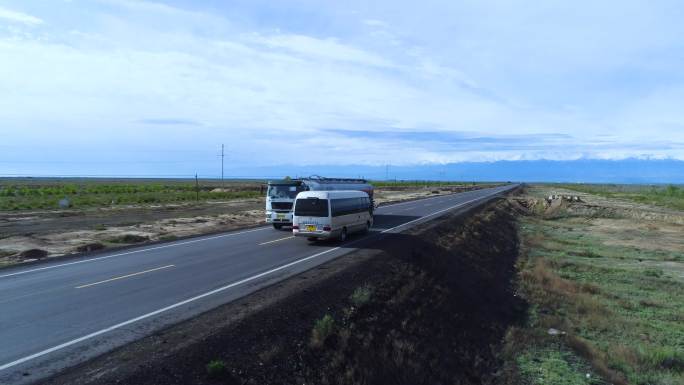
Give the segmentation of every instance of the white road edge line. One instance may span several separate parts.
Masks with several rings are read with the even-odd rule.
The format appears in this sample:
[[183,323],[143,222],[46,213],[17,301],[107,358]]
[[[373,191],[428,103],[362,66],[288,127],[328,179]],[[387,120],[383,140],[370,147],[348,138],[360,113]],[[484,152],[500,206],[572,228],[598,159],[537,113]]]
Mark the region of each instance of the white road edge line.
[[285,240],[294,238],[294,236],[290,236],[288,237],[282,238],[265,242],[260,243],[257,245],[264,245]]
[[0,278],[2,278],[21,275],[33,272],[51,269],[61,267],[89,262],[107,259],[125,255],[166,248],[195,243],[213,239],[233,236],[263,230],[270,229],[270,227],[263,227],[259,228],[235,233],[231,233],[214,236],[200,238],[182,242],[178,242],[159,246],[136,250],[99,257],[91,258],[72,262],[32,269],[8,274],[0,275]]
[[114,281],[135,276],[151,272],[169,268],[176,266],[172,264],[139,272],[129,274],[108,279],[88,284],[77,286],[74,288],[79,289],[84,288],[100,284]]
[[[338,246],[286,264],[238,281],[168,306],[125,321],[64,343],[2,365],[0,367],[0,371],[4,370],[50,353],[123,327],[139,321],[179,307],[226,290],[254,280],[320,256],[340,249],[343,246]],[[385,233],[412,223],[470,203],[479,200],[487,198],[500,192],[500,191],[464,202],[458,204],[411,221],[402,224],[380,232]],[[345,244],[345,247],[363,240],[367,240],[370,238],[364,238]]]

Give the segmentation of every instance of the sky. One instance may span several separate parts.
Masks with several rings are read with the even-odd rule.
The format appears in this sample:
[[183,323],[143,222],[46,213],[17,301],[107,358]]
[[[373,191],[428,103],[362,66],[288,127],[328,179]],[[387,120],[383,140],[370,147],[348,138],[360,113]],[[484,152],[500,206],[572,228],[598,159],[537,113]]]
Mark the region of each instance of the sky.
[[0,0],[0,175],[220,175],[220,147],[226,144],[225,175],[239,175],[245,168],[299,165],[431,166],[451,163],[529,160],[566,160],[684,159],[684,5],[679,1],[420,1],[329,1],[313,0],[165,1],[102,0],[80,1]]

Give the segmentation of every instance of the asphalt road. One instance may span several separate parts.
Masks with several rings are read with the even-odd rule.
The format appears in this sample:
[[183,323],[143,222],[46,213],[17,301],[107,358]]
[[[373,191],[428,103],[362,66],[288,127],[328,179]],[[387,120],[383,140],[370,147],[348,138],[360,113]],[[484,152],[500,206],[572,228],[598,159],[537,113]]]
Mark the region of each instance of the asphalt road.
[[386,232],[398,232],[451,211],[478,204],[516,186],[510,185],[501,187],[430,198],[380,207],[376,210],[374,228],[369,234],[353,236],[343,244],[332,242],[311,243],[301,238],[293,238],[290,232],[263,227],[100,254],[96,256],[0,270],[0,384],[30,383],[175,323],[193,316],[362,247],[369,247]]

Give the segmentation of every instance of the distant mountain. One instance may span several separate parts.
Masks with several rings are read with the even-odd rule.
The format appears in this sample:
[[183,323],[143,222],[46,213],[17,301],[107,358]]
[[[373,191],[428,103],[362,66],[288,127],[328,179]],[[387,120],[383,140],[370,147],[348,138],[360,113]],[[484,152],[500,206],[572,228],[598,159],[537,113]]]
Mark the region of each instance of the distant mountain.
[[[340,166],[280,166],[240,169],[242,176],[307,176],[316,174],[324,176],[349,177],[363,177],[371,179],[383,179],[387,176],[391,179],[414,180],[510,181],[533,182],[575,182],[598,183],[637,183],[641,184],[684,183],[684,161],[674,160],[652,160],[636,159],[614,160],[581,159],[569,161],[541,160],[521,161],[472,162],[447,164],[443,165],[381,166],[350,165]],[[241,174],[231,173],[237,177]]]

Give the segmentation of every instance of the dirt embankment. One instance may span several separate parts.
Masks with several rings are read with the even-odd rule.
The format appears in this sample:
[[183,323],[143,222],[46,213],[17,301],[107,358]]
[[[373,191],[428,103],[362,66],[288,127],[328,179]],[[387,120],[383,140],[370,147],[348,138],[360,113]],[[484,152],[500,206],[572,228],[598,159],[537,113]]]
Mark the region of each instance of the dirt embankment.
[[502,200],[481,209],[474,215],[454,215],[423,225],[406,234],[388,234],[370,248],[358,251],[177,326],[103,357],[52,380],[49,384],[335,384],[471,384],[496,383],[501,364],[497,354],[506,330],[525,312],[524,304],[516,298],[511,287],[518,244],[516,223],[507,202]]

